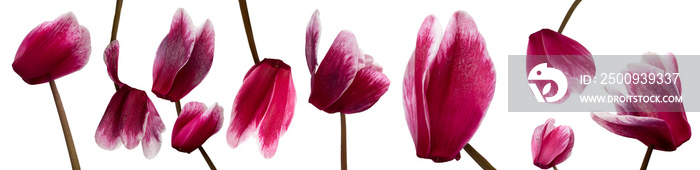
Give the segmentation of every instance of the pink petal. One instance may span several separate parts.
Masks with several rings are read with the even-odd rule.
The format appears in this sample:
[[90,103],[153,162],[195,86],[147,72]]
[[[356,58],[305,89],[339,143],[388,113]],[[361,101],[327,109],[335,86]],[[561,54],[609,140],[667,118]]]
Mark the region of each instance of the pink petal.
[[124,98],[122,105],[118,108],[121,113],[120,120],[121,125],[120,130],[120,139],[127,149],[132,149],[136,147],[140,142],[144,135],[147,125],[146,121],[150,110],[147,103],[148,98],[145,92],[140,90],[131,88],[127,86],[123,86],[120,90],[125,89],[130,91],[128,95]]
[[566,147],[563,152],[561,152],[556,158],[555,156],[554,160],[549,164],[553,166],[561,163],[567,159],[569,157],[570,157],[574,144],[574,134],[572,129],[571,128],[571,127],[563,125],[564,126],[560,126],[562,129],[558,132],[561,132],[557,134],[565,135],[569,134],[568,144],[566,144]]
[[261,151],[264,157],[268,159],[274,156],[277,150],[278,142],[281,137],[287,130],[291,122],[294,112],[294,108],[296,100],[296,93],[292,79],[291,68],[280,60],[279,63],[281,68],[277,73],[272,91],[272,97],[265,113],[264,119],[259,123],[258,135]]
[[186,104],[181,115],[178,118],[175,123],[172,136],[172,147],[182,152],[190,153],[198,148],[220,129],[223,123],[223,108],[216,103],[208,109],[203,103],[195,102],[191,102]]
[[165,130],[165,126],[162,121],[155,107],[150,99],[146,98],[147,102],[148,112],[147,114],[148,116],[146,124],[145,132],[144,136],[142,140],[142,148],[144,155],[147,159],[151,159],[155,157],[158,153],[161,147],[162,143],[161,139],[161,135]]
[[366,68],[377,71],[381,73],[383,72],[383,67],[376,62],[374,60],[372,56],[367,54],[365,54],[364,57],[364,62],[365,60],[364,67],[362,68]]
[[621,136],[637,139],[646,145],[653,145],[656,149],[668,151],[672,151],[676,149],[669,126],[664,120],[658,118],[623,115],[616,115],[607,113],[595,112],[591,112],[592,119],[601,126],[611,132]]
[[[530,35],[529,39],[526,63],[526,72],[528,73],[537,65],[547,62],[549,67],[558,69],[566,76],[568,82],[579,82],[581,75],[594,75],[596,70],[594,61],[590,52],[583,46],[576,41],[563,35],[548,29],[543,29]],[[559,103],[564,102],[572,92],[581,93],[587,85],[579,83],[568,83],[568,90],[564,97],[555,103]],[[530,81],[530,83],[536,83],[541,90],[543,86],[552,81]],[[554,86],[549,94],[546,94],[544,97],[552,96],[557,93],[560,87]]]
[[317,54],[319,41],[321,30],[321,26],[319,16],[320,15],[318,10],[315,10],[310,21],[307,26],[306,37],[306,58],[310,73],[313,75],[315,74],[317,63]]
[[[676,56],[671,53],[667,54],[669,55],[660,56],[654,53],[645,53],[642,58],[642,62],[656,67],[663,70],[667,73],[679,73],[677,62],[675,57]],[[680,76],[677,81],[673,82],[677,87],[680,95],[682,92],[681,85]]]
[[358,46],[357,41],[353,33],[349,31],[343,30],[338,35],[320,65],[314,77],[312,88],[309,100],[309,102],[321,110],[324,110],[339,99],[343,93],[351,84],[357,73],[360,68],[358,66],[359,57],[363,56]]
[[101,120],[98,126],[95,136],[96,143],[102,148],[108,150],[113,150],[118,148],[121,144],[120,137],[121,121],[122,121],[121,117],[122,113],[121,111],[124,103],[129,94],[132,90],[132,88],[128,86],[124,86],[113,95]]
[[118,77],[118,68],[119,48],[119,44],[118,40],[113,40],[107,47],[104,52],[104,61],[107,66],[107,70],[109,75],[113,82],[120,86],[120,87],[124,85],[125,84],[121,82]]
[[[623,115],[640,116],[638,108],[632,103],[628,102],[615,102],[614,104],[618,114]],[[614,88],[610,86],[605,86],[604,88],[608,93],[609,94],[615,96],[625,96],[621,92]]]
[[428,66],[433,62],[438,49],[442,34],[442,30],[438,21],[433,15],[429,15],[423,22],[418,32],[418,36],[414,52],[406,68],[403,87],[404,103],[406,113],[405,115],[416,149],[417,156],[421,158],[427,158],[430,151],[430,130],[427,112],[427,108],[425,98],[426,80],[426,74]]
[[373,106],[388,89],[390,84],[388,77],[380,72],[367,68],[363,68],[357,72],[356,76],[352,83],[338,100],[323,111],[330,113],[340,112],[346,114],[358,113],[366,110]]
[[236,148],[240,142],[244,141],[255,131],[265,115],[273,95],[273,89],[279,69],[276,60],[265,59],[252,67],[250,73],[245,79],[235,98],[231,115],[231,122],[227,132],[227,140],[230,147]]
[[170,31],[161,43],[157,51],[153,69],[153,81],[152,92],[161,98],[164,98],[173,101],[165,96],[170,90],[177,73],[188,61],[193,50],[194,43],[196,39],[194,32],[193,34],[194,27],[190,18],[184,9],[179,8],[174,15],[171,25]]
[[87,64],[91,49],[89,31],[84,27],[79,25],[74,13],[70,12],[62,15],[53,21],[47,21],[36,27],[24,38],[17,52],[12,65],[15,72],[28,84],[39,84],[54,80],[79,70]]
[[545,123],[537,127],[536,128],[533,134],[531,142],[531,148],[533,160],[537,160],[541,149],[542,142],[549,133],[556,127],[553,125],[555,121],[553,118],[549,118]]
[[213,63],[215,37],[213,25],[210,20],[207,20],[202,27],[198,30],[192,53],[192,54],[186,64],[179,70],[170,90],[166,96],[172,101],[176,101],[181,99],[197,86],[207,75]]
[[[570,156],[571,151],[573,146],[573,132],[570,127],[563,125],[565,126],[559,126],[553,129],[542,141],[541,149],[538,156],[534,161],[535,165],[543,169],[547,169],[560,163]],[[553,160],[557,159],[556,162]]]
[[448,161],[456,158],[462,148],[467,144],[478,128],[484,116],[493,97],[495,87],[496,75],[492,61],[487,52],[485,42],[478,30],[472,17],[464,11],[457,11],[450,20],[443,38],[435,60],[429,68],[426,95],[429,117],[431,143],[430,156],[436,162]]

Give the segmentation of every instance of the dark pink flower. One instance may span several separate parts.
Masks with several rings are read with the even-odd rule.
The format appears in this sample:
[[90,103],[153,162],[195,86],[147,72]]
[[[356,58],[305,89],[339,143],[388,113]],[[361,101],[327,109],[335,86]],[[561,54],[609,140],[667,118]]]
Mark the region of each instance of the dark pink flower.
[[223,108],[216,103],[208,109],[204,103],[196,102],[188,102],[183,108],[174,125],[172,136],[172,147],[179,151],[189,153],[195,150],[203,144],[209,138],[220,130],[223,124]]
[[415,50],[406,69],[403,89],[406,118],[416,149],[417,157],[431,159],[436,162],[443,162],[461,158],[459,152],[470,140],[478,128],[492,100],[495,88],[496,76],[493,64],[486,48],[486,44],[477,27],[472,17],[466,11],[457,11],[452,15],[444,35],[441,40],[442,30],[436,18],[432,15],[426,17],[419,31]]
[[176,11],[172,21],[170,31],[161,43],[157,51],[153,69],[153,81],[152,92],[158,97],[175,102],[179,100],[185,96],[199,84],[206,76],[211,67],[213,61],[215,36],[213,26],[209,19],[196,31],[189,16],[184,9],[181,8]]
[[341,112],[347,114],[361,112],[368,109],[377,102],[382,95],[387,91],[390,83],[389,79],[382,73],[382,67],[375,62],[372,56],[363,53],[358,46],[357,40],[352,32],[344,30],[339,33],[316,71],[316,53],[321,30],[318,11],[315,11],[307,27],[306,42],[306,54],[307,62],[312,76],[311,85],[311,94],[308,101],[319,109],[329,113]]
[[531,147],[534,165],[543,169],[548,169],[561,163],[567,159],[571,154],[572,149],[574,145],[574,134],[571,127],[564,125],[555,127],[554,124],[555,120],[551,118],[544,123],[536,128],[533,134],[531,142]]
[[[593,120],[604,128],[611,132],[625,137],[634,138],[649,146],[653,146],[656,150],[673,151],[691,138],[691,129],[686,117],[683,102],[615,102],[615,106],[618,114],[614,114],[599,112],[591,112],[591,116]],[[668,74],[678,73],[678,67],[675,56],[672,53],[667,56],[659,56],[655,54],[648,54],[643,56],[642,63],[637,63],[629,64],[623,73],[636,74],[640,75],[659,74],[664,75]],[[680,77],[678,79],[669,83],[640,83],[636,84],[632,83],[626,85],[627,92],[629,96],[681,96],[681,90]],[[610,95],[622,96],[621,92],[607,85],[605,88]]]
[[[553,68],[557,69],[563,73],[568,83],[566,88],[568,88],[566,92],[562,98],[553,103],[561,103],[567,100],[571,93],[581,93],[585,88],[587,84],[578,83],[582,75],[595,75],[596,70],[594,61],[590,52],[583,46],[576,41],[568,37],[549,29],[543,29],[530,35],[527,52],[526,65],[526,74],[530,74],[536,66],[543,63],[547,63],[547,67]],[[559,85],[550,80],[529,80],[530,83],[535,83],[540,92],[550,92],[542,95],[544,97],[551,97],[558,93]],[[550,90],[543,90],[544,87],[551,82]]]
[[53,21],[47,21],[36,27],[30,32],[27,35],[20,45],[13,62],[12,66],[14,71],[28,84],[39,84],[48,82],[82,69],[87,63],[91,52],[90,35],[88,29],[79,24],[77,19],[73,13],[70,12],[62,15]]
[[108,150],[113,150],[118,148],[123,143],[127,149],[132,149],[138,146],[139,142],[143,142],[142,148],[145,157],[150,159],[156,156],[160,149],[161,145],[161,134],[166,129],[155,107],[144,91],[132,88],[118,80],[117,71],[119,44],[115,39],[106,49],[104,55],[104,59],[108,69],[108,72],[113,81],[120,86],[119,90],[114,94],[100,122],[95,135],[96,143],[102,148]]
[[291,67],[280,60],[272,59],[266,59],[254,65],[245,76],[243,83],[234,101],[232,113],[231,114],[232,120],[227,132],[227,140],[230,147],[235,148],[257,130],[258,140],[261,146],[261,152],[265,158],[271,158],[275,153],[277,149],[279,139],[285,133],[291,122],[294,112],[294,108],[296,101],[296,94],[292,78]]

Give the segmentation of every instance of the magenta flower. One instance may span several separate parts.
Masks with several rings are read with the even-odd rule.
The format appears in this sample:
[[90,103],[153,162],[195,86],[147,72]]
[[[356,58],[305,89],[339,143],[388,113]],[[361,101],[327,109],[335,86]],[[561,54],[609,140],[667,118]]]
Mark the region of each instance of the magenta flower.
[[311,85],[311,93],[308,101],[319,109],[329,113],[341,112],[347,114],[362,112],[368,109],[377,102],[382,95],[387,91],[390,83],[389,79],[382,73],[382,67],[376,63],[370,55],[364,54],[360,49],[354,34],[350,31],[344,30],[339,33],[317,70],[315,70],[317,61],[316,54],[321,29],[318,9],[313,14],[307,27],[306,48],[306,54],[307,62],[312,76]]
[[574,145],[574,134],[571,127],[564,125],[555,127],[554,125],[555,119],[550,118],[543,124],[535,128],[531,142],[531,147],[534,165],[543,169],[549,169],[565,161],[571,154],[572,149]]
[[161,134],[166,129],[156,109],[151,101],[148,97],[145,91],[135,89],[121,82],[117,75],[119,43],[115,40],[109,44],[104,53],[104,60],[107,66],[110,77],[114,83],[120,86],[119,90],[114,94],[110,101],[97,129],[95,136],[96,143],[102,148],[108,150],[113,150],[118,148],[123,143],[127,149],[132,149],[139,145],[139,141],[143,143],[142,147],[144,155],[148,160],[155,157],[159,151],[161,146]]
[[210,20],[206,20],[202,27],[195,31],[191,19],[184,9],[181,8],[176,11],[172,21],[170,31],[161,43],[157,51],[153,69],[153,82],[152,91],[156,96],[173,102],[178,101],[185,96],[199,84],[206,76],[211,67],[213,61],[215,36],[213,26]]
[[252,134],[257,131],[258,138],[263,156],[268,159],[274,156],[277,149],[279,138],[285,133],[291,122],[294,112],[294,108],[296,101],[296,93],[292,79],[291,71],[291,67],[280,60],[274,59],[266,59],[254,65],[245,76],[241,87],[234,101],[233,108],[231,115],[232,119],[227,132],[227,140],[230,147],[235,148]]
[[220,130],[223,124],[223,108],[216,103],[211,107],[207,108],[204,103],[196,102],[190,102],[185,105],[181,113],[177,119],[174,126],[172,136],[172,147],[182,152],[190,153],[199,147],[209,138]]
[[[529,82],[536,84],[540,92],[545,92],[542,97],[553,97],[558,93],[559,85],[550,80],[539,80],[531,75],[538,71],[535,67],[543,63],[548,67],[557,69],[563,73],[567,81],[567,89],[558,100],[548,102],[560,103],[566,101],[572,92],[580,94],[585,88],[587,84],[578,83],[582,75],[595,75],[596,70],[594,61],[590,52],[583,46],[576,41],[570,38],[549,29],[543,29],[530,35],[527,52],[526,67],[526,72],[529,76]],[[554,99],[560,96],[556,96]]]
[[77,19],[71,11],[62,15],[53,21],[47,21],[36,27],[30,32],[27,35],[20,45],[13,62],[12,66],[14,71],[27,83],[32,85],[45,83],[59,78],[79,70],[83,68],[87,63],[91,52],[91,43],[89,31],[83,26],[79,24]]
[[495,88],[496,76],[493,64],[486,48],[486,44],[477,27],[472,17],[466,11],[457,11],[452,15],[444,35],[441,40],[442,30],[436,18],[432,15],[426,17],[419,31],[415,50],[406,69],[403,89],[406,118],[416,149],[417,157],[431,159],[435,162],[444,162],[460,158],[459,152],[470,140],[478,128],[492,100]]
[[[673,151],[691,138],[691,129],[686,117],[683,102],[615,102],[617,114],[604,113],[600,112],[591,112],[591,116],[596,123],[611,132],[625,137],[634,138],[640,141],[651,148],[666,151]],[[674,81],[666,81],[666,74],[678,73],[678,67],[675,56],[672,53],[667,56],[659,56],[655,54],[648,54],[643,56],[641,63],[636,63],[630,64],[621,72],[630,74],[647,75],[653,74],[660,75],[664,75],[664,82],[670,83],[655,83],[637,84],[631,83],[626,85],[628,96],[681,96],[681,90],[680,78]],[[605,87],[606,91],[611,95],[622,96],[621,92],[611,87]]]

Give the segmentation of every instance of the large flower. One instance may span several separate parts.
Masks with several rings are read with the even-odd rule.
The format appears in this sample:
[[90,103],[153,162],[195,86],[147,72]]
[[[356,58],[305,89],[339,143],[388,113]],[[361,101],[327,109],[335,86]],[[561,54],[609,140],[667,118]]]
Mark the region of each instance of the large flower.
[[170,31],[161,43],[157,51],[153,69],[153,81],[152,92],[158,97],[175,102],[180,100],[198,85],[206,76],[211,67],[213,61],[215,36],[213,26],[210,20],[206,20],[204,24],[196,31],[189,16],[184,9],[181,8],[176,11],[172,21]]
[[79,24],[77,19],[73,13],[70,12],[62,15],[53,21],[47,21],[36,27],[30,32],[27,35],[20,45],[13,62],[12,66],[14,71],[28,84],[39,84],[48,82],[82,69],[87,63],[91,52],[90,35],[88,29]]
[[182,112],[178,117],[174,125],[172,136],[172,147],[182,152],[190,153],[202,145],[209,138],[220,130],[223,124],[223,108],[216,103],[211,107],[207,108],[205,104],[200,102],[188,102],[183,108]]
[[277,149],[279,138],[285,133],[291,122],[294,112],[294,108],[296,101],[296,93],[292,79],[291,71],[291,67],[280,60],[272,59],[266,59],[254,65],[245,76],[243,83],[234,101],[233,108],[231,115],[232,119],[227,132],[227,140],[230,147],[235,148],[257,130],[258,140],[261,146],[261,152],[265,158],[271,158],[275,153]]
[[436,18],[432,15],[426,17],[419,31],[415,50],[406,69],[403,89],[406,118],[416,149],[417,157],[431,159],[436,162],[443,162],[461,158],[459,152],[470,140],[478,128],[492,100],[495,88],[496,76],[493,64],[486,48],[486,44],[472,17],[466,11],[457,11],[452,15],[444,35],[441,40],[442,30]]
[[329,113],[341,112],[347,114],[361,112],[366,110],[376,103],[379,99],[388,89],[390,82],[388,78],[382,73],[382,67],[375,62],[372,56],[363,53],[360,49],[354,34],[350,31],[344,30],[339,33],[316,71],[317,60],[316,55],[318,43],[321,28],[318,9],[314,13],[307,27],[306,42],[306,53],[307,63],[312,76],[311,85],[311,93],[308,101],[319,109]]
[[[634,138],[648,146],[652,146],[658,150],[671,151],[675,150],[682,144],[690,139],[691,135],[691,129],[686,117],[684,107],[682,102],[645,102],[642,100],[636,101],[632,100],[629,102],[618,102],[614,103],[618,114],[603,113],[601,112],[591,112],[591,116],[593,120],[604,128],[611,132],[625,137]],[[631,83],[626,85],[628,96],[681,96],[681,90],[680,78],[676,79],[673,74],[678,72],[678,66],[674,55],[660,56],[653,54],[644,55],[641,63],[637,63],[629,64],[626,69],[622,71],[624,73],[642,75],[663,75],[663,83]],[[605,88],[610,95],[619,96],[624,96],[621,92],[611,87],[607,86]]]
[[150,159],[156,156],[160,149],[161,145],[161,134],[166,129],[156,109],[151,101],[148,97],[145,91],[135,89],[121,82],[117,75],[119,43],[116,39],[107,46],[104,55],[104,60],[107,66],[109,75],[113,82],[120,87],[111,99],[97,129],[95,136],[96,143],[102,148],[108,150],[113,150],[118,148],[123,143],[127,149],[132,149],[138,146],[139,142],[143,142],[142,146],[145,157]]
[[[527,52],[526,63],[526,74],[532,75],[530,72],[539,70],[533,70],[536,66],[546,62],[547,67],[555,68],[562,72],[566,78],[567,82],[567,89],[561,98],[553,103],[560,103],[565,101],[573,93],[580,93],[585,89],[586,84],[574,82],[579,82],[582,75],[595,75],[596,70],[594,61],[590,52],[583,46],[576,41],[568,37],[549,29],[543,29],[530,35]],[[536,84],[540,92],[545,92],[542,97],[552,97],[559,92],[559,85],[550,80],[528,80],[532,83]]]
[[555,119],[550,118],[543,124],[535,128],[531,142],[531,148],[533,159],[533,163],[534,165],[543,169],[548,169],[561,163],[567,159],[571,154],[574,144],[574,134],[571,127],[564,125],[555,127],[554,125]]

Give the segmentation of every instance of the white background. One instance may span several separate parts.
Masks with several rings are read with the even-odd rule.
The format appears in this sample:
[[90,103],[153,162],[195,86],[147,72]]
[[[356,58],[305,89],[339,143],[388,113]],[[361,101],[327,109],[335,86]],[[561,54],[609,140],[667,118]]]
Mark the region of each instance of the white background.
[[[181,101],[200,101],[210,105],[217,102],[224,107],[225,123],[223,130],[213,136],[203,145],[219,169],[337,169],[339,165],[339,115],[322,112],[308,103],[310,77],[304,55],[305,28],[314,10],[320,9],[322,28],[319,52],[319,63],[339,31],[346,29],[354,32],[362,49],[384,67],[384,71],[392,83],[388,92],[370,109],[362,113],[347,116],[349,169],[479,169],[466,153],[462,152],[462,160],[438,164],[417,157],[405,120],[402,98],[402,82],[405,66],[415,46],[416,33],[424,18],[430,14],[435,14],[444,29],[452,13],[457,10],[465,10],[473,16],[486,42],[497,71],[496,93],[487,115],[470,143],[498,169],[539,169],[532,164],[530,141],[534,128],[552,116],[558,125],[566,124],[574,129],[576,142],[571,157],[557,167],[561,169],[639,169],[646,147],[641,142],[610,133],[592,121],[588,113],[507,113],[507,55],[525,55],[529,35],[543,28],[557,29],[573,0],[519,1],[383,1],[367,0],[345,1],[252,1],[248,4],[260,58],[280,58],[292,67],[298,100],[293,121],[287,132],[281,139],[276,155],[270,160],[263,159],[254,137],[233,150],[226,144],[225,131],[228,127],[232,102],[240,86],[245,72],[253,65],[237,1],[126,1],[123,6],[118,37],[121,43],[119,76],[123,82],[148,92],[166,125],[161,151],[153,160],[145,160],[140,147],[130,151],[122,147],[114,151],[102,150],[94,141],[95,130],[114,91],[102,58],[102,52],[109,42],[115,3],[111,1],[8,1],[0,6],[0,64],[0,100],[2,111],[0,115],[0,169],[69,169],[70,165],[60,125],[48,84],[28,86],[13,72],[11,65],[17,49],[25,35],[37,25],[72,10],[81,24],[89,29],[92,39],[92,54],[88,65],[81,70],[56,81],[60,91],[83,169],[206,169],[207,165],[197,150],[191,154],[180,153],[170,147],[171,130],[176,118],[174,104],[156,97],[150,91],[152,81],[151,70],[158,44],[168,32],[173,14],[177,8],[184,7],[198,27],[208,18],[212,20],[216,33],[216,49],[214,63],[207,78]],[[690,1],[600,1],[586,0],[579,5],[563,34],[578,41],[594,54],[641,54],[648,51],[681,55],[700,54],[700,30],[698,5]],[[700,141],[693,137],[674,152],[654,151],[648,169],[700,169]],[[700,116],[689,112],[687,116],[693,131],[698,132]]]

